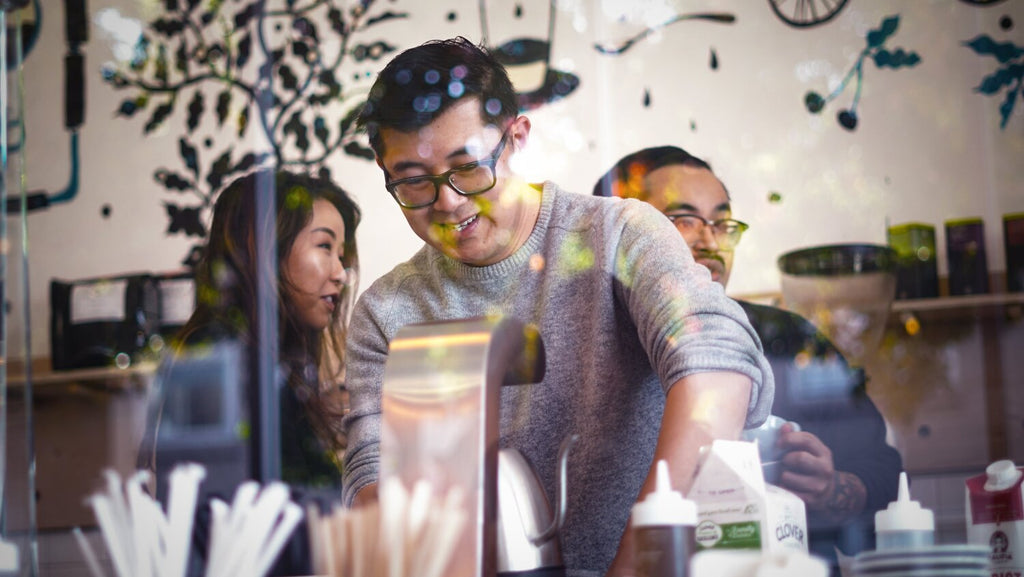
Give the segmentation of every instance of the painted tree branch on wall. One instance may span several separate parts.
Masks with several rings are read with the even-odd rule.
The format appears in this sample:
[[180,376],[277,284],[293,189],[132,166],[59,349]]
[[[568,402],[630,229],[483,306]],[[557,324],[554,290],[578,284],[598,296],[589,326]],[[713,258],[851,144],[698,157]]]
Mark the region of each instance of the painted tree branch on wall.
[[999,68],[985,77],[974,90],[989,97],[997,94],[1005,89],[1006,93],[999,109],[1000,115],[1000,128],[1004,130],[1019,98],[1024,99],[1024,47],[1017,46],[1011,42],[999,43],[984,33],[964,44],[979,56],[990,56],[998,62]]
[[[164,201],[169,221],[166,233],[205,238],[204,214],[211,208],[220,189],[232,179],[268,162],[282,168],[299,167],[313,171],[327,171],[326,161],[337,153],[372,160],[373,154],[355,132],[355,119],[365,99],[365,90],[343,85],[342,74],[349,68],[372,64],[397,49],[381,39],[357,41],[377,25],[408,16],[404,13],[375,7],[377,0],[361,0],[348,9],[344,0],[163,0],[162,14],[148,23],[135,46],[132,60],[104,68],[103,79],[116,89],[130,93],[116,111],[118,117],[144,119],[144,135],[167,131],[174,111],[185,111],[178,143],[179,168],[158,167],[153,173],[163,192],[174,196]],[[194,263],[200,247],[196,244],[185,259],[186,264]],[[361,76],[353,73],[354,86]],[[251,133],[254,122],[260,132]]]
[[842,109],[837,113],[837,121],[845,130],[852,131],[856,129],[858,122],[857,108],[861,94],[865,62],[869,59],[880,69],[888,68],[893,70],[914,67],[920,63],[921,58],[915,51],[898,48],[891,50],[885,47],[886,42],[897,33],[900,19],[899,15],[893,15],[884,19],[878,27],[867,32],[865,39],[867,44],[835,90],[826,96],[812,90],[805,94],[804,103],[809,112],[819,114],[827,104],[844,92],[849,82],[855,78],[856,82],[854,96],[850,107]]

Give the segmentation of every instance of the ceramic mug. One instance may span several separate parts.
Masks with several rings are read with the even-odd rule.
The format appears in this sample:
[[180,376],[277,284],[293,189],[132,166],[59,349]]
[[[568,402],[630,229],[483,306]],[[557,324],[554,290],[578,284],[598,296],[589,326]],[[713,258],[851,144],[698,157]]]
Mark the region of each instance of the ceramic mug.
[[789,423],[797,431],[801,430],[799,424],[793,421],[788,421],[776,415],[770,415],[760,427],[749,429],[745,429],[742,433],[742,440],[758,443],[759,454],[766,483],[777,484],[780,476],[782,467],[781,460],[786,451],[777,446],[777,442],[781,434],[781,429],[784,424]]

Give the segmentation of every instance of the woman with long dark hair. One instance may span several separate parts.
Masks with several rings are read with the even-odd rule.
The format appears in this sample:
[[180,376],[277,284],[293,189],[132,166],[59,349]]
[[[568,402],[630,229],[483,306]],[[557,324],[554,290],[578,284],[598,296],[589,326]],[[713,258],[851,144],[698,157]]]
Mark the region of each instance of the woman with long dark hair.
[[[252,406],[257,386],[255,366],[272,342],[260,343],[258,316],[267,303],[259,302],[259,283],[273,287],[278,309],[277,350],[281,477],[293,487],[293,498],[312,489],[328,489],[330,495],[340,492],[340,463],[346,442],[339,426],[345,405],[344,378],[344,350],[348,315],[355,295],[358,261],[355,232],[361,213],[349,195],[326,177],[279,171],[258,171],[234,181],[223,190],[215,203],[208,241],[195,268],[196,309],[174,338],[157,378],[145,438],[139,451],[138,466],[156,473],[151,481],[160,482],[177,460],[207,462],[208,473],[204,501],[213,495],[229,501],[228,486],[242,479],[217,480],[225,460],[203,441],[202,427],[222,417],[224,403],[237,402],[239,407]],[[296,533],[272,574],[307,574],[303,536]],[[199,509],[194,536],[198,557],[204,557],[208,539],[208,508]],[[257,209],[261,188],[273,186],[277,210],[261,219]],[[276,256],[257,250],[257,237],[273,232],[276,236]],[[187,392],[198,380],[212,384],[210,389]],[[257,417],[252,409],[248,419],[241,415],[240,423],[252,423]],[[249,433],[240,430],[232,435],[244,439]],[[195,367],[215,367],[205,375]],[[232,357],[224,351],[242,351]],[[265,278],[276,269],[276,278]],[[232,387],[223,380],[241,383]]]
[[[258,275],[274,269],[270,258],[257,252],[256,234],[277,234],[277,278],[270,285],[276,288],[279,333],[278,350],[283,376],[292,395],[280,395],[284,403],[294,402],[301,408],[299,412],[283,410],[282,421],[297,417],[300,427],[282,426],[282,460],[284,480],[310,481],[301,477],[323,475],[323,471],[301,471],[303,463],[308,463],[310,439],[297,438],[295,432],[311,428],[329,460],[336,462],[344,448],[344,440],[337,425],[343,410],[344,342],[349,310],[355,294],[358,262],[355,232],[361,213],[349,195],[327,178],[281,171],[261,171],[242,177],[223,190],[216,201],[208,242],[195,269],[196,309],[172,342],[171,355],[178,356],[224,340],[239,341],[251,361],[257,347]],[[155,470],[157,429],[162,401],[169,391],[157,391],[157,410],[140,453],[140,465]],[[260,186],[274,186],[277,213],[257,223],[257,191]]]

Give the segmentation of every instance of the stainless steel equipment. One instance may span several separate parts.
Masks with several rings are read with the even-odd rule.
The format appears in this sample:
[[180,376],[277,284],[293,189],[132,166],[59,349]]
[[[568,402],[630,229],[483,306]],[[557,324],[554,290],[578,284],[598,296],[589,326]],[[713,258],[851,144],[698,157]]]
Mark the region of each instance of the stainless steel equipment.
[[[545,359],[543,342],[536,328],[506,316],[408,325],[399,331],[391,342],[382,385],[381,484],[394,477],[408,487],[425,478],[436,491],[460,490],[466,497],[466,507],[470,520],[446,576],[492,576],[497,572],[498,428],[500,386],[540,382],[544,373]],[[522,463],[505,468],[523,479],[529,466]],[[512,493],[537,496],[539,486]],[[548,560],[552,549],[541,547]],[[529,513],[535,521],[542,517]]]
[[498,496],[497,569],[499,574],[528,575],[535,571],[543,571],[543,575],[554,576],[559,569],[564,569],[557,534],[564,523],[567,499],[567,463],[569,450],[578,439],[578,435],[574,435],[564,441],[559,451],[559,493],[555,511],[550,506],[536,474],[526,459],[518,450],[511,448],[501,449],[498,456]]

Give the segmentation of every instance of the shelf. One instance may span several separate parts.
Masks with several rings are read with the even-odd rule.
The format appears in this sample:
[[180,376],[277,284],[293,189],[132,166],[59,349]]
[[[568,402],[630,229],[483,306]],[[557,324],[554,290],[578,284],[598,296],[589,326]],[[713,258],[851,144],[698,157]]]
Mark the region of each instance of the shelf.
[[[900,315],[907,313],[932,319],[954,319],[993,318],[1005,314],[1014,318],[1024,318],[1024,293],[990,293],[986,294],[914,299],[894,300],[890,308],[891,315],[897,320]],[[729,296],[735,299],[747,301],[759,304],[775,306],[789,310],[780,292],[765,292]]]
[[[126,390],[136,388],[146,388],[158,365],[153,362],[143,362],[123,369],[115,367],[100,367],[54,371],[51,367],[48,359],[35,359],[32,364],[32,382],[34,392],[41,389],[67,385],[90,385],[109,390]],[[19,392],[25,389],[26,381],[24,364],[11,362],[8,366],[7,383],[9,392]]]
[[1010,312],[1014,308],[1018,309],[1015,316],[1021,316],[1020,308],[1024,306],[1024,293],[998,293],[994,294],[985,294],[918,299],[898,300],[894,301],[891,308],[892,313],[897,314],[904,313],[921,314],[949,318],[960,318],[966,316],[984,317],[997,315],[1004,311]]

